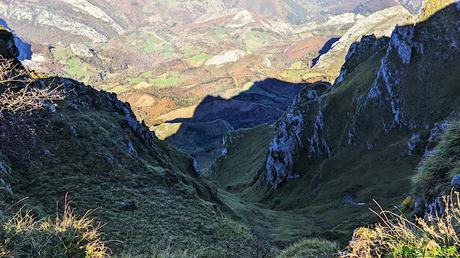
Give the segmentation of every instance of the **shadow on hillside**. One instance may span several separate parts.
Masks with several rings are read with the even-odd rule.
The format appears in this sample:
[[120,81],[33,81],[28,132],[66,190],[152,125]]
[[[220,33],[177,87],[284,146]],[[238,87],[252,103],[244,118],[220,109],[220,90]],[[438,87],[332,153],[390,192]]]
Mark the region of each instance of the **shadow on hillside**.
[[225,99],[217,96],[208,96],[199,104],[191,118],[179,118],[166,122],[166,124],[176,124],[180,123],[180,127],[176,133],[165,140],[170,144],[191,155],[197,160],[201,167],[206,168],[210,166],[212,161],[221,154],[222,142],[223,137],[227,132],[237,130],[241,128],[252,128],[262,124],[272,124],[276,122],[288,108],[292,103],[294,99],[308,83],[291,83],[271,78],[263,80],[256,82],[247,90],[229,99]]
[[326,54],[331,50],[335,43],[339,41],[340,39],[340,37],[336,37],[329,39],[320,50],[318,53],[318,56],[312,60],[311,68],[312,67],[314,67],[322,56]]
[[[214,159],[219,156],[222,144],[222,138],[227,132],[243,128],[251,128],[261,124],[273,124],[282,116],[302,88],[308,85],[304,83],[300,84],[293,84],[270,78],[255,83],[251,88],[229,99],[211,96],[206,97],[199,105],[191,118],[179,118],[165,123],[170,124],[180,124],[178,131],[166,139],[168,143],[191,155],[205,168],[209,166]],[[390,41],[387,37],[378,38],[372,35],[363,37],[351,46],[347,55],[347,61],[343,66],[340,82],[355,71],[358,66],[370,56],[383,48]],[[436,20],[449,10],[457,7],[453,5],[429,17],[429,20]],[[337,39],[331,39],[320,52],[327,52]],[[379,110],[385,118],[392,111]],[[417,27],[425,26],[427,22],[423,20]]]

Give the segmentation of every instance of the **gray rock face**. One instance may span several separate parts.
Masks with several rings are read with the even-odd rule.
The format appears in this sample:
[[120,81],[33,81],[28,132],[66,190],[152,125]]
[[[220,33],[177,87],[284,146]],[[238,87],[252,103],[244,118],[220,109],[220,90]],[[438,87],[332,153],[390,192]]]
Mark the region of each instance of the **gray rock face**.
[[366,35],[361,38],[359,42],[354,42],[350,47],[348,53],[345,58],[345,64],[342,66],[340,74],[335,83],[340,83],[345,79],[346,75],[352,73],[358,65],[365,61],[370,56],[378,51],[387,45],[389,41],[388,38],[384,37],[378,39],[375,35]]
[[[265,181],[269,183],[275,189],[282,183],[290,178],[297,178],[294,169],[294,163],[297,157],[299,149],[306,148],[308,151],[308,157],[331,156],[331,150],[323,135],[324,123],[324,119],[321,107],[321,96],[330,90],[329,85],[320,83],[319,84],[308,86],[296,97],[293,104],[288,110],[278,123],[273,141],[270,146],[268,158],[266,164],[266,168]],[[305,121],[304,116],[309,113],[316,114],[311,120]]]
[[46,28],[56,29],[75,36],[83,37],[95,42],[105,42],[112,36],[119,34],[123,31],[120,25],[113,20],[105,11],[85,0],[63,0],[64,3],[51,3],[55,1],[42,1],[39,5],[33,1],[0,1],[0,14],[8,20],[23,24],[32,24]]
[[403,6],[413,14],[417,14],[420,13],[423,4],[423,0],[399,0],[400,4]]

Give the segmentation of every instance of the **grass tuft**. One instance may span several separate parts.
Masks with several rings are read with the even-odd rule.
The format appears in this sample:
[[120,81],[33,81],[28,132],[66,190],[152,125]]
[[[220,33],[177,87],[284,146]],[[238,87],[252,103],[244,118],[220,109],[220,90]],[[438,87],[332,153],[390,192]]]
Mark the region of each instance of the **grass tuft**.
[[308,258],[325,257],[323,258],[332,257],[337,257],[339,248],[338,244],[330,241],[319,239],[306,239],[293,244],[289,247],[283,251],[281,253],[277,258],[290,258],[299,257]]
[[94,226],[94,221],[89,216],[91,212],[87,212],[84,216],[77,216],[74,211],[66,201],[63,214],[54,219],[48,218],[46,219],[36,220],[30,211],[25,211],[21,210],[9,220],[3,223],[0,229],[0,256],[19,257],[42,257],[103,258],[110,257],[111,251],[102,240],[99,231],[101,226]]

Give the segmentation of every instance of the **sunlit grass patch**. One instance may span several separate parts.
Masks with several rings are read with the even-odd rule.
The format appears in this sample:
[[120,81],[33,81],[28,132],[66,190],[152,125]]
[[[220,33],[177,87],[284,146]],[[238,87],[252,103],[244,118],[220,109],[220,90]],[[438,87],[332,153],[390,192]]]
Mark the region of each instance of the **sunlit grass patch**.
[[46,219],[36,220],[30,211],[20,211],[11,219],[3,223],[0,230],[0,255],[10,257],[70,257],[101,258],[110,257],[111,253],[105,242],[101,240],[100,227],[95,225],[95,222],[88,216],[92,213],[90,211],[83,216],[76,215],[74,210],[66,203],[62,214],[53,219],[49,218]]

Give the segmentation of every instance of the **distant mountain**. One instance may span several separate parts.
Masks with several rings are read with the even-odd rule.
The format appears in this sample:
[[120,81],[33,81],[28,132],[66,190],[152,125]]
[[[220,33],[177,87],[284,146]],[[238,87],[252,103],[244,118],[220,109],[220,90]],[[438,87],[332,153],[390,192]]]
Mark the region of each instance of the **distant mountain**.
[[339,0],[281,0],[283,1],[271,0],[267,1],[263,0],[250,1],[238,0],[223,0],[227,3],[226,6],[232,7],[243,8],[265,16],[278,16],[288,21],[293,24],[300,24],[317,20],[321,20],[325,21],[329,17],[346,13],[369,14],[376,11],[396,5],[396,2],[392,0],[374,1],[364,0]]
[[[297,24],[318,19],[326,19],[331,16],[349,12],[368,14],[377,10],[392,6],[396,4],[393,0],[377,1],[362,0],[344,1],[311,1],[300,0],[278,1],[273,0],[265,1],[258,0],[252,1],[217,0],[201,1],[138,1],[134,2],[118,0],[110,1],[100,0],[96,1],[80,0],[64,0],[42,1],[38,2],[33,0],[15,1],[1,0],[0,5],[0,15],[19,31],[24,31],[28,38],[45,42],[53,43],[64,40],[69,42],[78,37],[83,37],[95,42],[103,42],[133,28],[152,25],[165,28],[172,27],[182,24],[187,24],[200,18],[228,11],[233,8],[245,9],[261,16],[274,16],[287,22]],[[47,36],[54,35],[55,39]]]
[[[0,15],[31,48],[33,52],[24,63],[27,67],[43,72],[77,79],[115,93],[132,104],[137,115],[151,127],[165,121],[162,117],[169,118],[185,109],[192,110],[208,95],[230,98],[244,90],[246,84],[272,77],[279,78],[291,82],[303,82],[306,68],[329,40],[342,35],[360,20],[375,11],[398,4],[392,0],[372,1],[364,0],[342,1],[292,0],[286,1],[240,1],[234,0],[180,1],[64,0],[42,1],[29,0],[19,1],[0,0]],[[308,81],[327,76],[323,71],[314,71]]]
[[313,68],[314,70],[325,71],[332,77],[341,80],[343,75],[338,72],[342,69],[342,74],[347,68],[342,66],[348,60],[347,54],[350,55],[354,52],[349,48],[358,43],[363,36],[372,35],[379,38],[384,37],[389,37],[397,25],[404,24],[411,20],[411,16],[407,10],[401,6],[397,6],[376,12],[360,20],[352,27],[333,45],[329,51],[321,56]]

